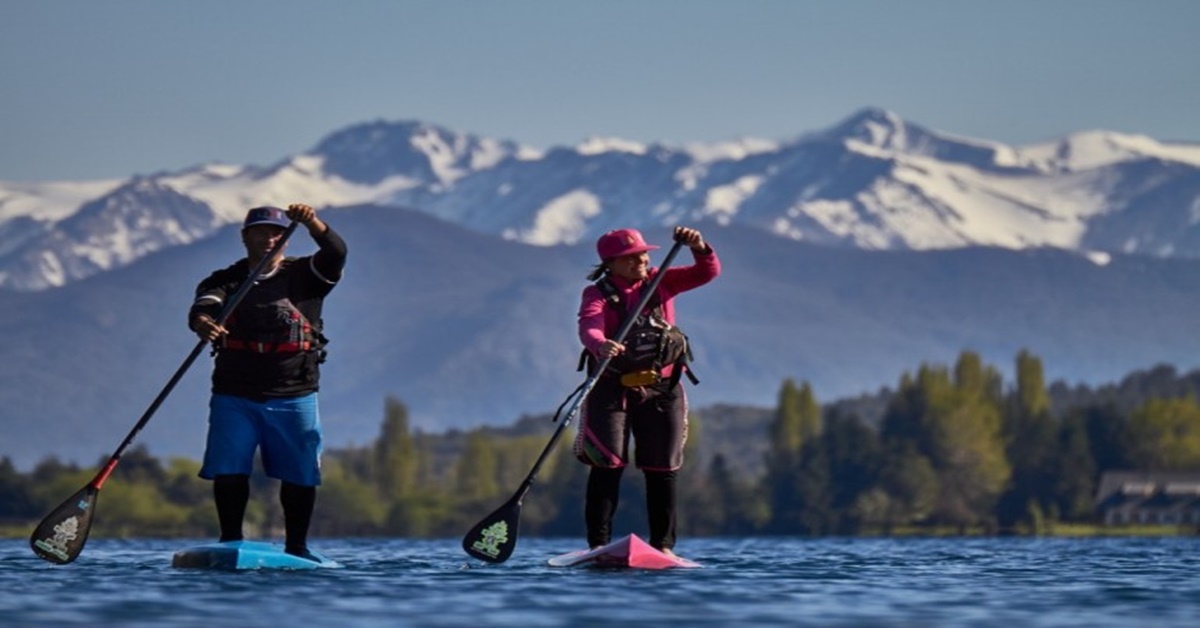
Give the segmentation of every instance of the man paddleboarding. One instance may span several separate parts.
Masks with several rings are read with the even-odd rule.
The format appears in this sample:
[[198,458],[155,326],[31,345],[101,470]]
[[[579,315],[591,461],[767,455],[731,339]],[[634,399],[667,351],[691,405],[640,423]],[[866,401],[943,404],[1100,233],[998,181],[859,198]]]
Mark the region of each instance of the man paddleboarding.
[[[210,275],[198,285],[188,318],[189,326],[200,338],[213,343],[215,353],[206,447],[200,477],[213,481],[213,493],[220,526],[220,542],[241,540],[243,520],[249,496],[249,480],[256,450],[260,449],[265,475],[282,481],[279,496],[285,519],[285,552],[308,557],[307,538],[320,477],[322,434],[318,413],[319,368],[325,357],[322,312],[323,301],[341,278],[347,253],[346,242],[307,205],[296,202],[285,210],[264,205],[248,211],[240,234],[247,257]],[[319,249],[312,257],[288,258],[279,244],[292,221],[304,226]],[[216,320],[226,298],[237,289],[257,263],[274,251],[274,255],[242,301],[222,326]]]

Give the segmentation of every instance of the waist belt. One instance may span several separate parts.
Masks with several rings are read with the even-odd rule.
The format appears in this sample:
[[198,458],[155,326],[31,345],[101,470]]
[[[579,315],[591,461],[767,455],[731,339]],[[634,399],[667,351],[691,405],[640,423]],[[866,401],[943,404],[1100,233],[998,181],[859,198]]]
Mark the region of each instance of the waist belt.
[[296,353],[310,350],[313,343],[309,341],[277,343],[248,341],[227,338],[223,344],[224,349],[251,351],[255,353]]

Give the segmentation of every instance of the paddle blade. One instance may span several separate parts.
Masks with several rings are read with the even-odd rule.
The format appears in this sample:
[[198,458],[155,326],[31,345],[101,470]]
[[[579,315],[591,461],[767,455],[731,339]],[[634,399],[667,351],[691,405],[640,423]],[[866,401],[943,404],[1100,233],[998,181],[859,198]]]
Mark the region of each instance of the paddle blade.
[[88,537],[99,490],[92,483],[81,489],[48,514],[30,536],[30,545],[36,555],[54,564],[66,564],[75,560],[82,551]]
[[515,497],[508,502],[476,524],[464,537],[461,547],[472,557],[491,563],[502,563],[510,557],[515,547],[519,528],[520,500]]

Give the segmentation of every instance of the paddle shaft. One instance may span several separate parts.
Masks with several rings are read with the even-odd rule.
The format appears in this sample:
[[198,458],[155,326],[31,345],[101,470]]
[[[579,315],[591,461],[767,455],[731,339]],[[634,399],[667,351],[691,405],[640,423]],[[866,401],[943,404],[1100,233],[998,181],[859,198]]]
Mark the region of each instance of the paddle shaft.
[[[111,456],[106,464],[90,483],[97,490],[101,489],[103,484],[116,467],[124,451],[134,440],[137,435],[144,427],[208,344],[207,340],[200,340],[149,406],[135,425]],[[229,299],[215,321],[216,325],[223,325],[256,282],[260,274],[282,249],[299,224],[293,221],[285,230],[277,243],[251,270],[247,278]]]
[[[532,486],[534,479],[566,429],[580,409],[583,402],[613,359],[612,355],[602,360],[585,381],[566,415],[533,465],[531,470],[510,501],[519,505]],[[644,290],[638,303],[618,330],[615,336],[610,339],[618,343],[622,342],[635,323],[638,317],[651,300],[674,258],[682,247],[684,243],[676,241],[661,264],[659,271]]]

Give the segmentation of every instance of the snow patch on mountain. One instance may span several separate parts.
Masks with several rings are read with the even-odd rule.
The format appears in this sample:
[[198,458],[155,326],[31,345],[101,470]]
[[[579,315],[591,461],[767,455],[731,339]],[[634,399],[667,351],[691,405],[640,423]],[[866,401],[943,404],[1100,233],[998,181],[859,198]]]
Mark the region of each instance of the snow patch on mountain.
[[585,190],[574,190],[549,202],[536,213],[532,227],[525,230],[505,230],[502,235],[506,238],[536,245],[551,245],[563,243],[576,243],[586,231],[588,220],[600,214],[602,210],[601,200],[593,194]]
[[103,195],[120,186],[125,181],[121,179],[107,179],[105,180],[73,182],[67,181],[31,182],[27,183],[15,182],[0,182],[0,224],[12,219],[24,217],[39,221],[53,222],[67,217],[76,212],[83,203]]
[[738,178],[730,184],[713,187],[706,194],[704,207],[700,215],[712,218],[722,225],[728,225],[736,215],[742,203],[756,192],[767,178],[760,175],[749,175]]
[[781,145],[779,141],[757,138],[741,138],[734,141],[710,143],[703,143],[693,142],[684,144],[681,150],[695,161],[701,164],[719,161],[736,161],[755,155],[779,151]]
[[618,138],[598,137],[590,137],[576,146],[576,152],[582,155],[598,155],[606,153],[620,152],[638,155],[643,155],[647,153],[647,146],[641,143]]
[[[1079,132],[1057,141],[1018,147],[937,132],[912,123],[885,109],[867,108],[827,129],[786,141],[753,139],[671,146],[594,136],[574,147],[539,151],[511,141],[494,140],[415,121],[363,123],[329,134],[312,150],[282,160],[268,168],[213,164],[121,182],[0,183],[0,286],[34,289],[77,279],[127,263],[144,252],[189,241],[241,220],[248,207],[306,202],[321,208],[373,204],[414,208],[475,230],[538,245],[572,244],[620,226],[666,227],[698,220],[752,226],[786,238],[830,246],[923,250],[981,245],[1013,248],[1044,247],[1179,256],[1200,256],[1200,144],[1165,143],[1143,136],[1100,131]],[[96,203],[112,206],[84,221],[77,216]],[[170,220],[149,220],[154,213],[168,213]],[[104,236],[81,236],[88,229]]]
[[1028,163],[1045,171],[1078,172],[1145,158],[1160,159],[1200,167],[1200,144],[1182,143],[1163,143],[1143,135],[1122,134],[1108,131],[1094,130],[1072,134],[1062,140],[1036,144],[1019,149],[1019,153]]
[[342,206],[376,201],[380,197],[421,186],[423,182],[404,175],[394,175],[372,185],[352,182],[335,175],[325,174],[324,157],[316,155],[300,155],[276,167],[269,176],[249,170],[230,171],[228,177],[214,177],[212,172],[194,173],[163,177],[160,183],[209,205],[217,219],[213,227],[241,221],[249,207],[268,205],[284,207],[293,202],[303,202],[319,207]]

